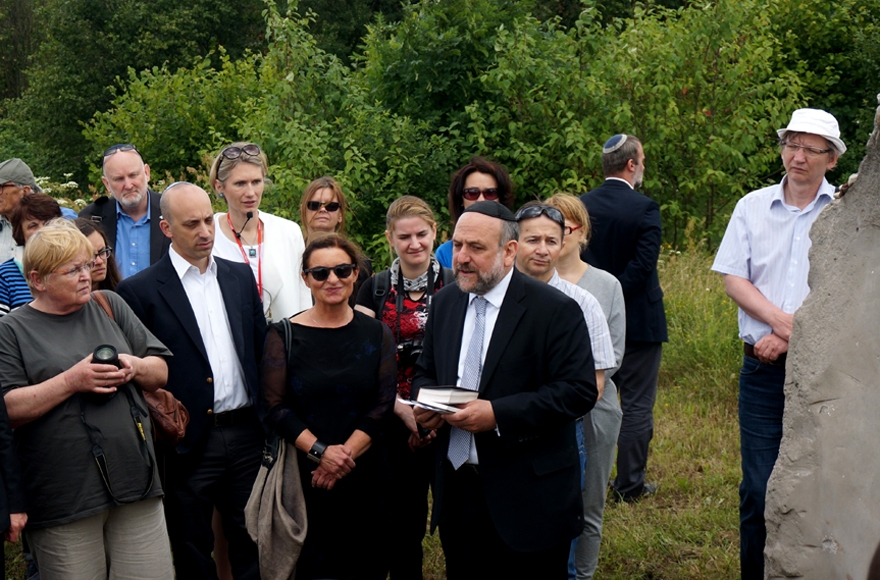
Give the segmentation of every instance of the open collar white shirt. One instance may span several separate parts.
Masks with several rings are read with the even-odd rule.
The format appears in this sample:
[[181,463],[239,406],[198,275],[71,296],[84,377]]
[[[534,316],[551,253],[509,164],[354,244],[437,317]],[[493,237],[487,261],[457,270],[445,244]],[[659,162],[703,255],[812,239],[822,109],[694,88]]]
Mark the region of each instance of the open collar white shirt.
[[[813,201],[803,209],[786,204],[784,198],[785,176],[779,184],[751,192],[739,200],[734,210],[712,267],[713,271],[747,279],[773,304],[787,313],[793,313],[800,307],[810,290],[807,281],[809,269],[810,229],[822,209],[833,199],[834,189],[824,178]],[[749,316],[746,312],[739,308],[738,318],[741,340],[752,345],[772,331],[770,326]]]
[[217,278],[217,265],[211,255],[204,274],[187,261],[176,252],[173,245],[169,249],[169,257],[186,293],[196,319],[213,374],[214,402],[213,409],[214,413],[221,413],[245,407],[251,404],[245,384],[244,374],[231,333],[226,307]]

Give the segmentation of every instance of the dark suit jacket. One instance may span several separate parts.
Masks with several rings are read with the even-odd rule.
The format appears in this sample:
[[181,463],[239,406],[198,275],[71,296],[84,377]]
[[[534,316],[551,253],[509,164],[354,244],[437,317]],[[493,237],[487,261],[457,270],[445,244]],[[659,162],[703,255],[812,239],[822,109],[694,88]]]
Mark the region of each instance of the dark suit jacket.
[[581,200],[590,214],[592,231],[590,244],[581,256],[586,262],[611,273],[620,281],[624,295],[627,321],[626,340],[644,342],[666,342],[668,337],[662,290],[659,283],[657,267],[662,235],[659,207],[655,201],[616,180],[606,180],[603,185],[581,196]]
[[[201,446],[209,430],[214,398],[213,374],[195,316],[185,291],[169,257],[166,253],[156,264],[121,282],[117,291],[149,330],[171,350],[174,356],[168,359],[169,376],[166,388],[185,405],[191,416],[185,437],[177,447],[178,453],[186,453]],[[266,323],[253,275],[248,265],[216,258],[218,281],[225,304],[235,348],[243,369],[249,396],[262,420],[258,372],[266,330]]]
[[[538,551],[571,540],[583,527],[579,464],[573,421],[588,412],[598,399],[588,330],[578,304],[555,289],[515,271],[496,321],[482,371],[479,398],[492,401],[498,430],[475,434],[480,478],[493,523],[503,540],[515,551]],[[468,296],[453,283],[436,293],[427,324],[423,352],[417,363],[413,397],[420,388],[456,384]],[[432,527],[442,521],[444,468],[450,428],[442,427],[435,442],[436,462]]]
[[[99,223],[104,232],[111,247],[117,248],[117,216],[115,198],[106,196],[102,196],[93,203],[80,210],[79,217],[93,219]],[[162,233],[159,225],[161,216],[160,203],[161,195],[149,189],[151,214],[150,225],[150,265],[154,264],[167,252],[171,240]]]
[[13,435],[8,416],[4,397],[0,397],[0,532],[8,529],[10,525],[10,514],[26,512],[25,506],[24,491],[21,479],[19,460],[13,446]]

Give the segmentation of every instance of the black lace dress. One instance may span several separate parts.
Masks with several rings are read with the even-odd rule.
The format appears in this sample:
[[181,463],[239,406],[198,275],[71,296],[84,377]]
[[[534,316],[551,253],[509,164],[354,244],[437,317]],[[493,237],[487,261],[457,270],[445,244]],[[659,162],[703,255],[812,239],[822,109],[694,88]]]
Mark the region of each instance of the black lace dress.
[[383,542],[390,498],[390,481],[385,439],[387,424],[392,418],[397,384],[394,341],[388,326],[356,311],[351,323],[339,328],[317,328],[292,324],[291,353],[285,353],[280,323],[271,326],[267,337],[263,365],[263,390],[268,410],[268,424],[292,444],[306,428],[327,445],[343,444],[356,429],[370,435],[371,447],[356,460],[356,468],[330,491],[311,487],[311,473],[317,466],[298,450],[298,457],[308,516],[308,532],[297,567],[297,579],[322,578],[347,579],[385,578],[391,547]]

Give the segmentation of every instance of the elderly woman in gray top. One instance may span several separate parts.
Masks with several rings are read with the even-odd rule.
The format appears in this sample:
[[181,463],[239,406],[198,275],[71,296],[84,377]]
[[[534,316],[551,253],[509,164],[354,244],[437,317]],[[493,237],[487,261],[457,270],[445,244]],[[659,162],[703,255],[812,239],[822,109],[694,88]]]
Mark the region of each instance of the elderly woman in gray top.
[[[14,432],[15,448],[21,461],[29,521],[25,532],[43,580],[112,578],[170,580],[173,575],[152,438],[152,428],[142,390],[155,390],[166,383],[168,350],[150,333],[114,293],[106,292],[114,318],[92,299],[90,272],[95,263],[92,245],[73,223],[59,219],[46,224],[27,244],[22,266],[35,300],[0,319],[0,382]],[[92,353],[101,345],[119,354],[104,359],[108,364],[95,363]]]

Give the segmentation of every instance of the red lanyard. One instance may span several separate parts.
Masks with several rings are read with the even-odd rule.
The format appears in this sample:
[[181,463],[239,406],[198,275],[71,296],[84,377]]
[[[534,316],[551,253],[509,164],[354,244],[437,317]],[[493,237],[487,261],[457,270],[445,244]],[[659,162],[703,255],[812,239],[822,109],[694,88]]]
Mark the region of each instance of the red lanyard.
[[[258,219],[257,226],[257,253],[258,261],[257,288],[262,303],[263,298],[262,293],[262,224]],[[227,213],[227,222],[234,235],[234,237],[246,264],[250,265],[249,257],[243,246],[239,235],[235,235],[235,230],[229,213]]]

